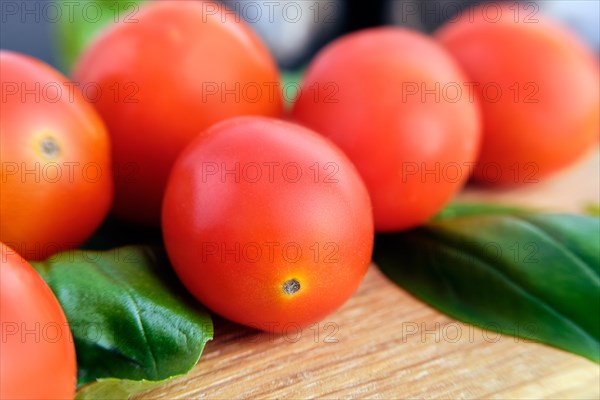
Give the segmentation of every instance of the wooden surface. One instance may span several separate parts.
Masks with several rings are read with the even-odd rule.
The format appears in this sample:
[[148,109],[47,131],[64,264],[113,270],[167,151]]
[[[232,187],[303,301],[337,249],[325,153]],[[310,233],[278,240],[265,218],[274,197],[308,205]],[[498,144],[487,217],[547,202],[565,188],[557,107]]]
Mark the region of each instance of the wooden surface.
[[[190,374],[138,396],[142,399],[211,398],[453,398],[600,398],[600,367],[586,359],[552,348],[515,338],[477,329],[450,319],[417,300],[387,280],[375,267],[371,266],[366,278],[357,292],[343,307],[320,323],[299,333],[292,328],[288,335],[274,337],[235,325],[220,319],[215,320],[215,340],[208,343],[200,362]],[[548,181],[515,189],[492,192],[470,188],[460,196],[461,200],[487,200],[539,206],[547,210],[579,212],[587,204],[600,202],[600,157],[595,152],[572,169]]]

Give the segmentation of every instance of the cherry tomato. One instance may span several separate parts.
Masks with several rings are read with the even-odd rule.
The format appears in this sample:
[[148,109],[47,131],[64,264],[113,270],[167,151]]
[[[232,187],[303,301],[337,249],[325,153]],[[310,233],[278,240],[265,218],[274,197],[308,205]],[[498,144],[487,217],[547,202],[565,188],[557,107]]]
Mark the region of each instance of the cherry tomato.
[[41,62],[20,54],[2,51],[0,55],[1,85],[0,153],[2,162],[0,175],[0,239],[18,251],[27,259],[43,259],[55,252],[79,246],[99,225],[109,211],[113,193],[109,139],[102,121],[94,110],[71,82],[49,66]]
[[0,348],[0,399],[68,399],[74,397],[76,385],[76,359],[74,346],[67,321],[60,305],[50,289],[33,268],[12,249],[0,242],[0,320],[2,328],[2,338]]
[[480,125],[477,105],[467,97],[463,96],[465,77],[459,68],[442,47],[424,35],[399,28],[389,28],[364,30],[338,39],[321,51],[309,66],[302,85],[300,96],[292,110],[293,119],[328,137],[340,147],[354,163],[368,187],[373,206],[376,231],[389,231],[405,229],[421,224],[441,209],[466,181],[477,152],[480,133]]
[[121,218],[140,223],[159,225],[160,221],[160,208],[168,173],[179,152],[199,133],[214,123],[233,116],[252,115],[278,116],[282,109],[281,90],[278,86],[278,72],[275,62],[257,36],[232,13],[224,11],[223,7],[214,3],[198,1],[165,1],[143,5],[133,22],[124,20],[107,31],[84,53],[75,70],[75,79],[83,85],[96,85],[111,96],[104,96],[94,103],[107,125],[112,138],[115,167],[116,188],[114,213]]
[[567,31],[536,14],[530,6],[511,3],[503,6],[480,7],[464,12],[460,19],[443,27],[436,34],[437,39],[449,50],[466,72],[480,101],[484,126],[481,151],[473,177],[480,182],[498,185],[532,183],[565,167],[580,157],[596,144],[600,130],[600,86],[598,59]]
[[316,133],[295,124],[263,117],[240,117],[214,125],[189,145],[176,162],[167,185],[162,215],[164,238],[170,259],[180,279],[195,297],[214,311],[231,320],[263,330],[283,332],[296,329],[322,319],[349,298],[361,281],[369,264],[373,245],[373,226],[370,201],[366,189],[354,167],[341,151]]

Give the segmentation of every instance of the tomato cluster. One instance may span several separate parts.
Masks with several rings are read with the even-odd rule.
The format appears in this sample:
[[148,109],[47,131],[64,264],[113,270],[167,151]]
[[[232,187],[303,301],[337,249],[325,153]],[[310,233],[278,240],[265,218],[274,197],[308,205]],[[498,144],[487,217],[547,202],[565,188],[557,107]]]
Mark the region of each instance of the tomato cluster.
[[[239,19],[222,18],[214,4],[209,14],[201,1],[151,3],[144,6],[133,24],[118,22],[103,32],[79,58],[72,82],[48,66],[24,55],[2,51],[0,57],[2,76],[0,239],[2,244],[2,323],[39,322],[67,325],[58,303],[36,272],[14,251],[31,260],[43,259],[59,251],[78,247],[96,230],[111,209],[116,218],[147,226],[160,226],[172,266],[188,290],[210,309],[236,322],[260,329],[280,331],[291,323],[302,327],[323,318],[345,302],[359,285],[370,262],[375,232],[397,231],[420,226],[438,212],[471,178],[489,184],[524,183],[524,176],[544,177],[566,166],[596,144],[600,127],[598,61],[563,29],[548,22],[529,25],[508,16],[494,22],[469,16],[452,22],[431,37],[399,27],[376,28],[347,35],[326,46],[310,64],[290,114],[284,113],[277,66],[265,46]],[[73,343],[62,340],[49,344],[2,343],[2,397],[72,398],[76,378]],[[16,357],[24,357],[34,370],[48,369],[48,384],[31,385],[21,380],[23,372],[12,367]]]

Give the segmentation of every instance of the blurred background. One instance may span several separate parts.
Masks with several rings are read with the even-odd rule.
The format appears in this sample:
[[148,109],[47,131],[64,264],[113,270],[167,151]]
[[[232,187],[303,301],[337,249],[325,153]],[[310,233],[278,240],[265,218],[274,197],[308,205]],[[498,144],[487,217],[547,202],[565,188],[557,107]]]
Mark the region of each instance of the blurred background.
[[[455,17],[468,7],[481,3],[489,3],[492,8],[499,1],[455,0],[303,0],[222,0],[228,7],[251,25],[271,49],[281,68],[287,71],[300,70],[322,46],[341,34],[363,28],[384,25],[399,25],[430,33],[446,21]],[[2,0],[0,4],[1,11],[0,32],[0,47],[28,54],[41,59],[67,73],[82,48],[105,26],[113,21],[129,17],[133,18],[142,3],[155,0],[39,0],[18,1]],[[581,37],[596,52],[600,52],[600,0],[527,0],[520,3],[526,3],[532,18],[543,15],[559,21]],[[195,1],[191,0],[160,0],[165,1]]]

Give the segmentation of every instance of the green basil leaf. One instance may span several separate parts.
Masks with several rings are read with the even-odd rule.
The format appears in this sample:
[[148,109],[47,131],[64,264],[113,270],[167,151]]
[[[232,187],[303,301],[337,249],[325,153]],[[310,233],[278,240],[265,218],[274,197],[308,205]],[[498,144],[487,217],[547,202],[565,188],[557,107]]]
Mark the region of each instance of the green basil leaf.
[[136,380],[161,380],[188,372],[198,361],[206,342],[212,338],[213,328],[210,316],[195,302],[187,294],[170,267],[164,251],[148,247],[129,246],[102,252],[77,250],[60,253],[43,262],[32,263],[54,292],[64,310],[73,334],[78,364],[78,383],[83,384],[102,378],[114,378]]
[[494,213],[436,220],[418,229],[402,233],[379,235],[376,240],[374,260],[388,277],[414,295],[450,316],[475,325],[506,334],[542,342],[583,356],[600,363],[600,315],[598,309],[600,302],[600,219],[575,215],[524,214],[515,213],[499,214]]
[[600,204],[598,204],[590,203],[585,206],[584,211],[586,214],[597,217],[600,217]]
[[98,399],[107,400],[119,400],[128,399],[137,394],[151,389],[173,378],[170,378],[164,381],[151,381],[143,380],[137,381],[109,378],[107,379],[100,379],[97,381],[84,386],[75,394],[75,400],[94,400]]
[[528,210],[520,207],[493,203],[452,203],[447,206],[432,219],[434,220],[438,220],[450,218],[454,218],[473,215],[506,214],[516,214],[529,212]]
[[297,97],[299,95],[300,85],[305,72],[306,67],[303,67],[292,71],[288,70],[288,71],[285,70],[281,71],[281,76],[280,81],[285,94],[283,97],[284,101],[284,106],[287,111],[293,106],[293,102]]
[[63,72],[69,74],[77,58],[106,27],[117,22],[132,23],[138,22],[136,18],[142,3],[146,0],[79,0],[75,2],[68,0],[54,0],[58,10],[62,10],[63,17],[53,24],[57,54],[57,60]]

